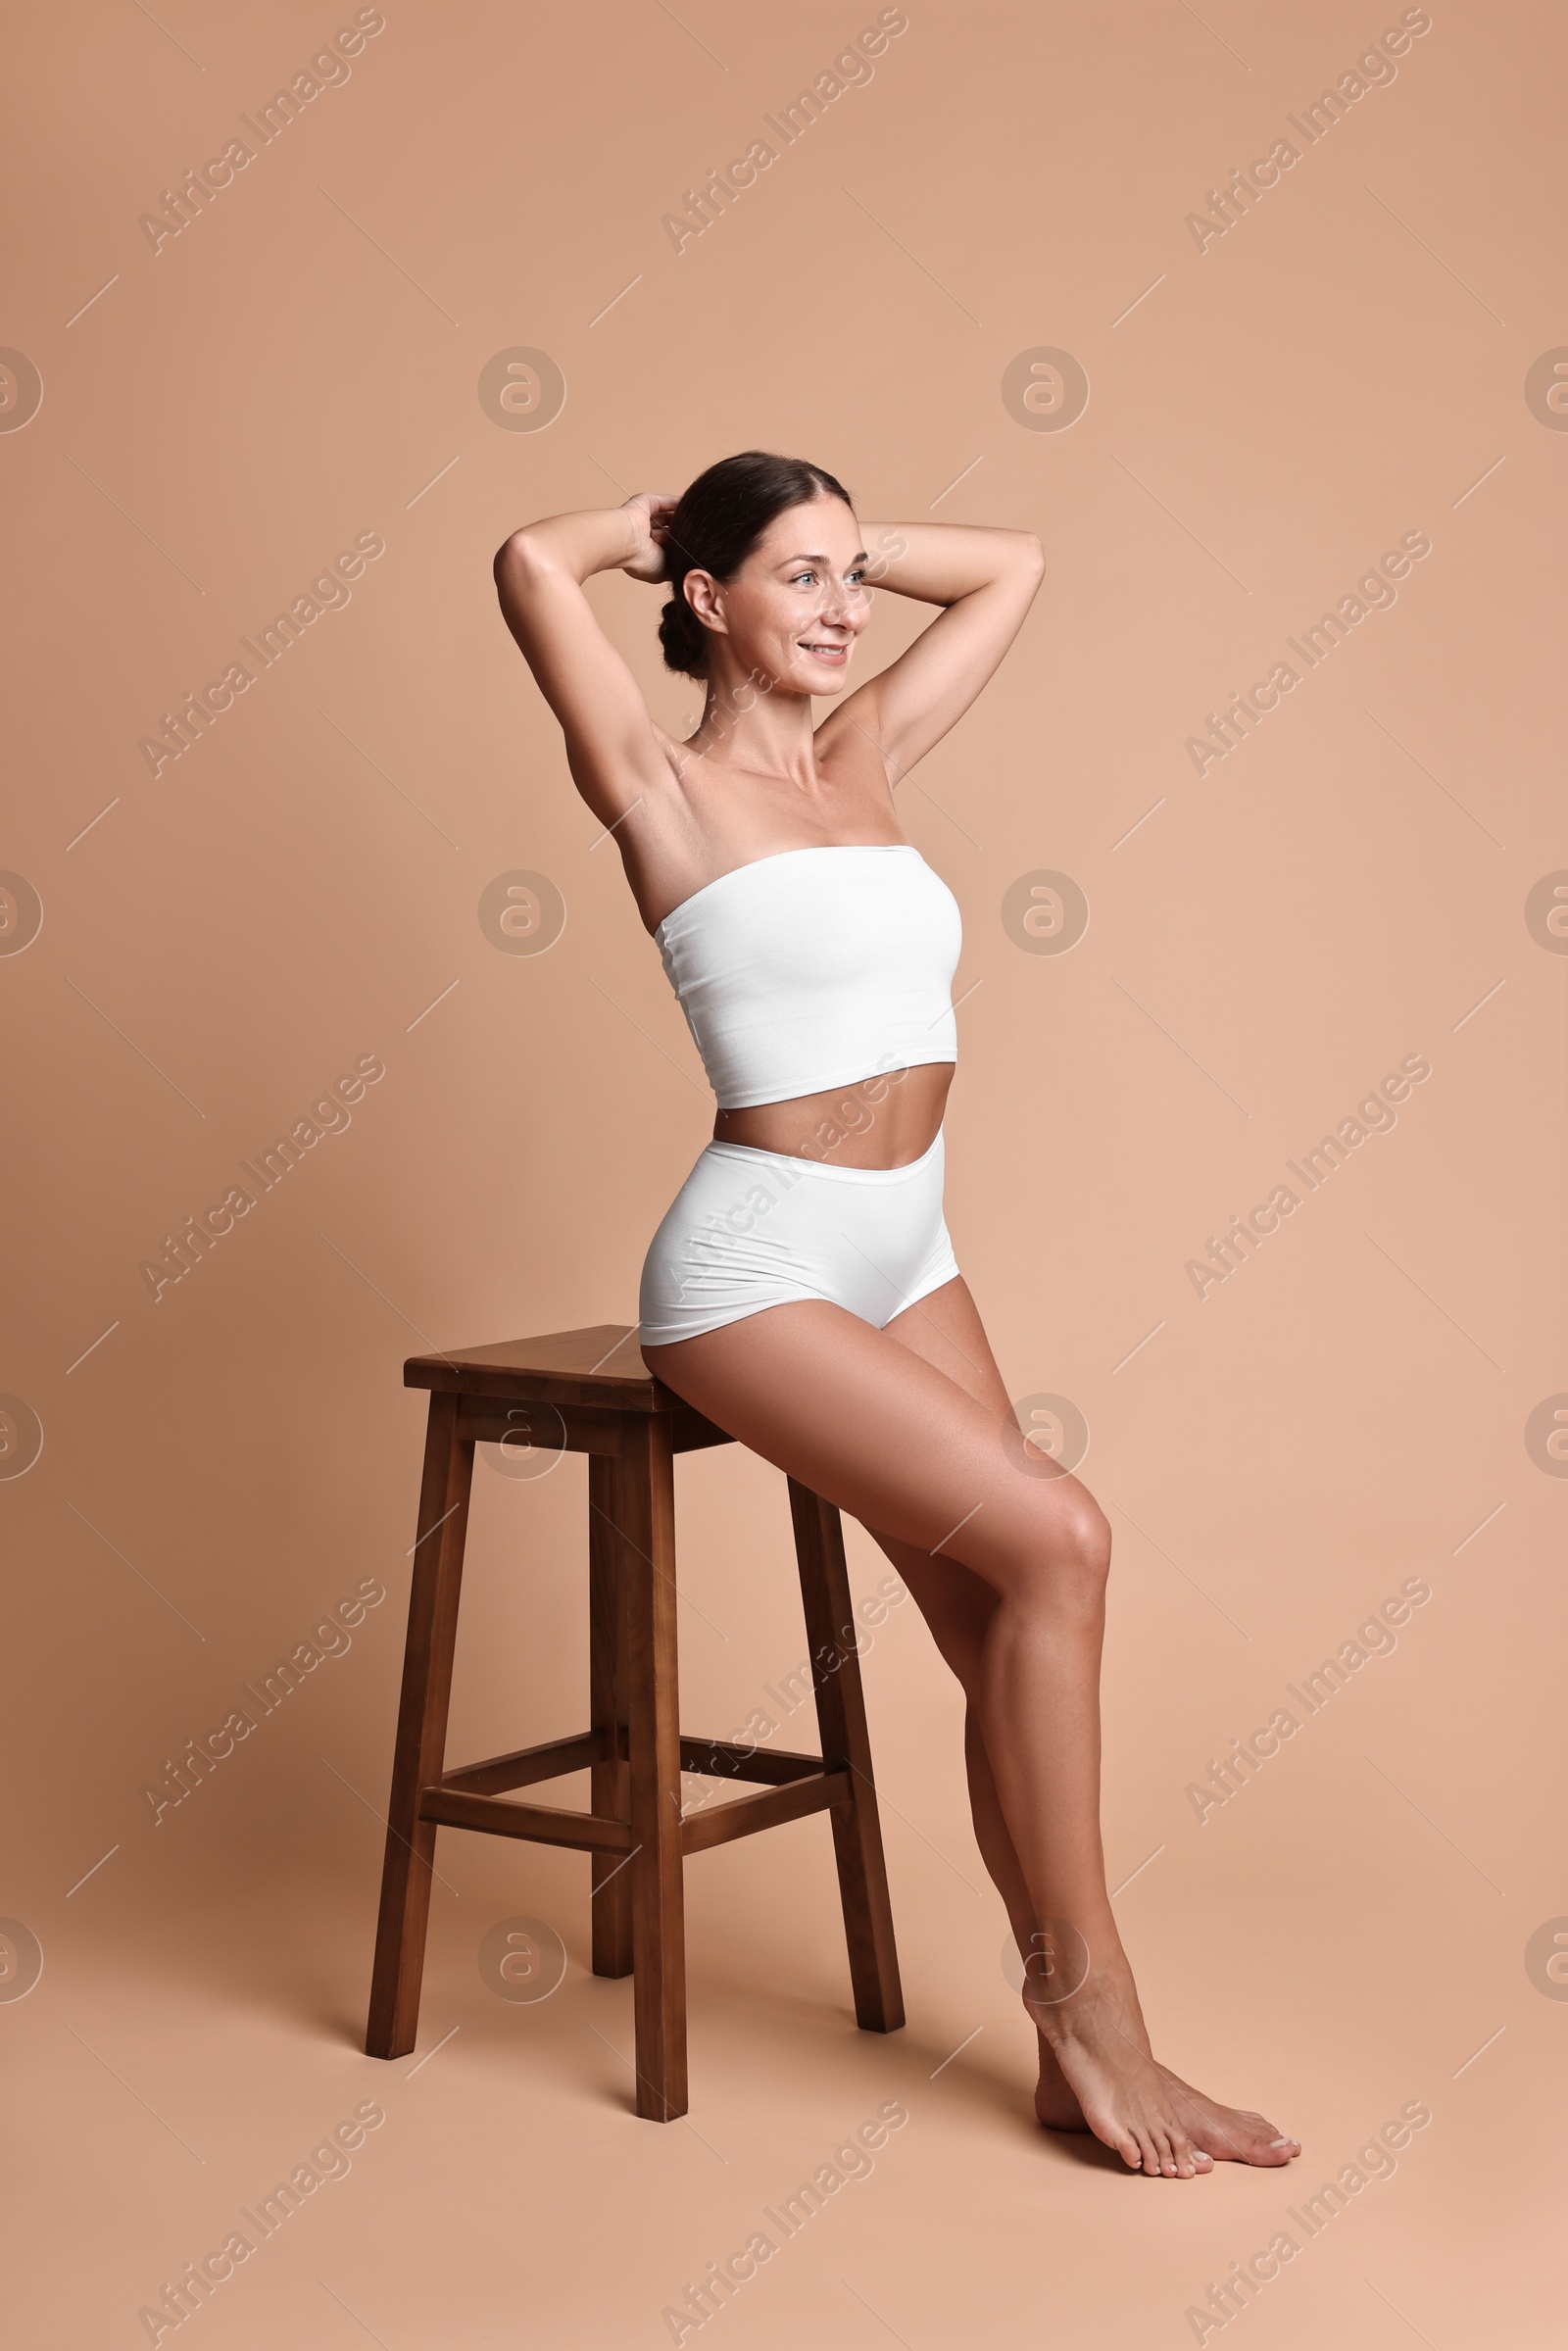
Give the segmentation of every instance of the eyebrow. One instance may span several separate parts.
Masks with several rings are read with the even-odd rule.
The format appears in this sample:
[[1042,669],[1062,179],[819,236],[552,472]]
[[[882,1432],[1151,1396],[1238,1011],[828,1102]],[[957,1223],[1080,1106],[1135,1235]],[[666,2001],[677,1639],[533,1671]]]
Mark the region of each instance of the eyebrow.
[[[781,559],[781,564],[807,563],[830,566],[831,559],[826,555],[821,553],[794,555],[786,559]],[[868,561],[867,551],[860,548],[851,560],[851,565]]]

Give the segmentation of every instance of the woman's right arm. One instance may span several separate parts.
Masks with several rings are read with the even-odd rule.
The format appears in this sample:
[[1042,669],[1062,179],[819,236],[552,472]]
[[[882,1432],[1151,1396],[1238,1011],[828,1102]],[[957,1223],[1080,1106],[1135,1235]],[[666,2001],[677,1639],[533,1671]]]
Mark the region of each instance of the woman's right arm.
[[584,592],[583,583],[592,573],[618,568],[650,583],[663,578],[662,532],[675,501],[644,492],[617,509],[585,511],[538,520],[514,533],[496,554],[494,572],[503,614],[564,734],[572,778],[589,808],[607,827],[617,821],[647,789],[667,777],[669,770],[645,701],[625,661],[606,637]]

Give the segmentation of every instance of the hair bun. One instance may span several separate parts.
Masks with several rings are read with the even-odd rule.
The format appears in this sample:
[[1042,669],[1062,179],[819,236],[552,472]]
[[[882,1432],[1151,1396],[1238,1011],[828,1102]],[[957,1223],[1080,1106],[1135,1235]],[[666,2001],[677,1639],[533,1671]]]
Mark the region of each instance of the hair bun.
[[671,597],[661,610],[659,634],[664,664],[671,670],[700,680],[706,675],[705,633],[683,593]]

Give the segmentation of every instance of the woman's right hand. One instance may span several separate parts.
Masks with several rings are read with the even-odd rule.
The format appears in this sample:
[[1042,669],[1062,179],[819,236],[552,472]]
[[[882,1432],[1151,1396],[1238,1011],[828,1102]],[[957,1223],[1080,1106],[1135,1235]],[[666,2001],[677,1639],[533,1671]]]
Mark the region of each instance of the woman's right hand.
[[643,491],[623,502],[622,512],[632,516],[638,529],[639,543],[633,553],[619,565],[628,576],[649,583],[660,583],[666,579],[664,545],[667,528],[679,500],[674,496]]

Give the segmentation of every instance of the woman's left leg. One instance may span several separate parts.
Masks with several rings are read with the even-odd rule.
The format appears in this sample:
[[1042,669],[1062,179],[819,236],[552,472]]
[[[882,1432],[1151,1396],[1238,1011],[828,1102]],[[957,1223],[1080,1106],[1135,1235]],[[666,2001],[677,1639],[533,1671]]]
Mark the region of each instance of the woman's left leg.
[[[915,1545],[867,1527],[920,1606],[939,1651],[965,1691],[964,1753],[974,1834],[984,1863],[1003,1899],[1021,1957],[1026,1961],[1040,1950],[1038,1924],[1017,1854],[1006,1827],[975,1702],[983,1643],[998,1597],[984,1580],[953,1559],[934,1560]],[[888,1323],[885,1335],[895,1338],[1002,1417],[1011,1417],[1012,1407],[968,1287],[960,1277],[931,1294]],[[1215,2157],[1250,2162],[1278,2160],[1274,2128],[1258,2114],[1231,2109],[1194,2089],[1161,2065],[1164,2078],[1184,2096],[1185,2118],[1195,2145]],[[1039,2121],[1051,2128],[1085,2131],[1083,2113],[1044,2033],[1037,2032],[1040,2069],[1035,2101]]]
[[[1060,1990],[1031,1967],[1023,2003],[1053,2045],[1092,2131],[1149,2176],[1190,2178],[1214,2158],[1195,2141],[1181,2111],[1190,2104],[1153,2060],[1105,1886],[1099,1829],[1099,1666],[1109,1528],[1085,1488],[1054,1463],[1019,1461],[1016,1426],[888,1329],[821,1296],[780,1300],[673,1341],[657,1338],[662,1266],[640,1344],[656,1376],[743,1444],[879,1532],[972,1572],[998,1596],[984,1633],[982,1666],[972,1690],[1004,1820],[1042,1929],[1072,1960],[1074,1984]],[[1287,2163],[1294,2143],[1271,2131],[1246,2151],[1251,2163]],[[808,1216],[797,1239],[808,1252],[826,1244]],[[886,1238],[874,1230],[861,1255],[887,1254]],[[843,1225],[855,1203],[833,1200],[829,1212]],[[978,1361],[954,1325],[945,1341]],[[936,1312],[921,1298],[920,1328]]]

